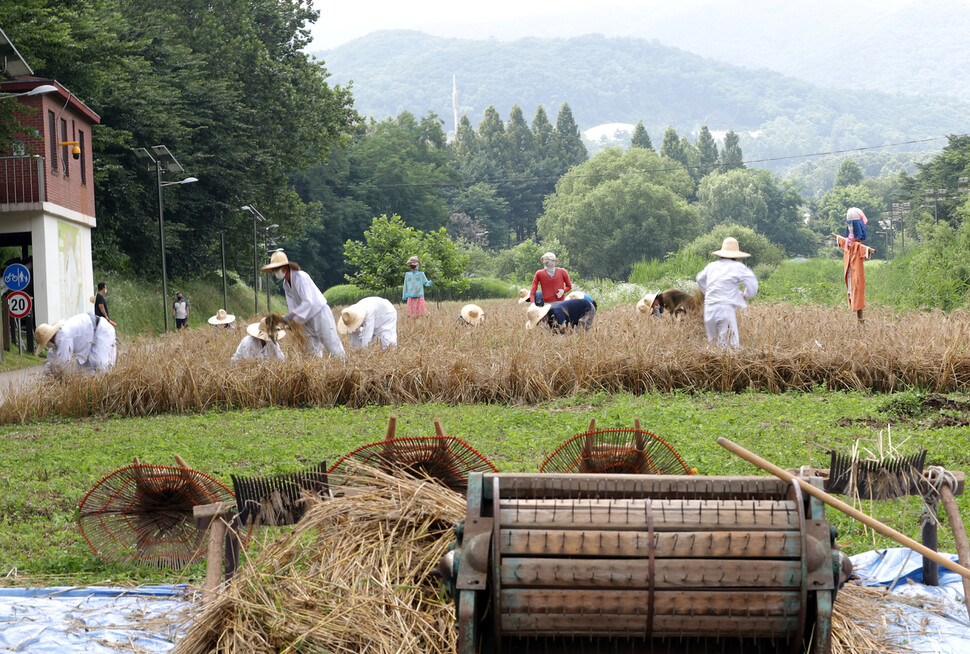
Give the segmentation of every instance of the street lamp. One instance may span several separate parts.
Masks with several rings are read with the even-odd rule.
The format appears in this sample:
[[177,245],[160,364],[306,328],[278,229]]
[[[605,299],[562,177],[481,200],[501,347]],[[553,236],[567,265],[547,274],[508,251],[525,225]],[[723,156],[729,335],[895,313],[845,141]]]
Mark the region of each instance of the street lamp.
[[[275,252],[276,243],[269,235],[269,231],[278,228],[279,224],[272,224],[264,227],[264,251],[271,256],[272,252],[269,248],[273,246]],[[270,274],[267,272],[266,285],[266,293],[267,313],[271,312],[270,296],[272,280]]]
[[254,264],[254,315],[259,313],[258,305],[258,248],[257,221],[263,222],[267,219],[252,205],[245,205],[240,209],[250,212],[253,218],[253,242]]
[[58,91],[57,87],[49,84],[41,85],[27,91],[16,93],[10,93],[0,94],[0,100],[5,99],[27,96],[31,96]]
[[189,177],[180,181],[170,182],[162,182],[162,172],[184,172],[184,170],[165,145],[156,145],[151,148],[151,153],[145,148],[136,148],[132,150],[139,160],[147,160],[148,170],[156,173],[158,204],[158,217],[160,240],[162,279],[163,311],[165,332],[169,331],[169,318],[167,284],[166,252],[165,248],[162,187],[197,182],[197,178]]

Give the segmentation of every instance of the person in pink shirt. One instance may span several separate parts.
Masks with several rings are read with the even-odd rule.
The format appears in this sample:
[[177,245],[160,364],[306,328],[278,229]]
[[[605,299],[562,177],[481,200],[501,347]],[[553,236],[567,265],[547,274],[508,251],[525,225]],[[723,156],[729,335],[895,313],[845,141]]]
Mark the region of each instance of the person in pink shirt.
[[541,306],[543,302],[555,302],[563,300],[572,287],[568,272],[563,268],[556,267],[557,259],[554,253],[548,251],[540,257],[544,268],[539,270],[535,273],[530,292],[529,301]]

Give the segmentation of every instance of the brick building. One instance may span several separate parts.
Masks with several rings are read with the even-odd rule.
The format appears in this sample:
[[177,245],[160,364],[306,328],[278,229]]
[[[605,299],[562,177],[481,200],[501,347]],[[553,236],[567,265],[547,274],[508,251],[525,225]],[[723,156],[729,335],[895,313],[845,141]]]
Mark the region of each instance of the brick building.
[[80,313],[94,311],[89,299],[94,292],[91,239],[91,231],[96,225],[92,151],[92,126],[100,122],[100,117],[57,81],[36,77],[0,29],[0,54],[6,61],[3,72],[5,80],[0,83],[0,102],[18,102],[17,113],[24,130],[14,135],[13,143],[0,143],[0,247],[19,249],[21,259],[32,269],[32,291],[35,323],[52,322]]

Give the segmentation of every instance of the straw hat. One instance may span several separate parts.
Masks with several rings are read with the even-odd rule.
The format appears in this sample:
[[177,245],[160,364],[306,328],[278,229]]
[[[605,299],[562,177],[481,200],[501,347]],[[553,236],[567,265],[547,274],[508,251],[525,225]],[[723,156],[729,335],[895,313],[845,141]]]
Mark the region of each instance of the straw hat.
[[359,329],[363,322],[365,317],[365,312],[358,304],[342,309],[340,318],[337,322],[337,331],[342,335],[346,335]]
[[271,340],[278,341],[285,337],[286,331],[281,328],[276,330],[274,338],[270,338],[266,329],[266,319],[264,318],[257,323],[252,323],[247,326],[246,330],[249,335],[264,341]]
[[728,237],[723,240],[721,249],[712,251],[711,254],[719,257],[736,259],[751,256],[750,254],[740,251],[737,239],[732,237]]
[[533,329],[541,320],[545,318],[551,308],[551,304],[544,304],[541,308],[533,303],[527,310],[527,316],[526,329]]
[[94,303],[96,303],[96,296],[92,296],[89,298],[89,302]]
[[415,264],[420,265],[420,259],[416,256],[412,256],[407,260],[407,265]]
[[544,263],[547,259],[557,263],[558,260],[556,256],[553,252],[546,252],[541,256],[540,261]]
[[52,325],[45,323],[40,324],[35,330],[34,334],[34,338],[37,344],[35,350],[35,355],[38,355],[47,345],[61,327],[61,321],[57,321]]
[[235,317],[233,314],[229,314],[223,309],[219,309],[216,314],[208,319],[208,323],[214,325],[231,323],[235,321]]
[[521,304],[529,301],[529,297],[530,293],[529,289],[522,288],[524,289],[520,289],[518,303]]
[[642,299],[637,302],[636,307],[639,312],[644,313],[651,313],[652,311],[653,304],[658,294],[654,293],[645,295]]
[[586,295],[583,291],[573,291],[566,295],[564,299],[568,300],[577,299],[585,299]]
[[273,252],[271,256],[270,263],[259,269],[263,272],[270,272],[276,269],[287,265],[291,270],[300,270],[300,266],[298,264],[289,261],[285,253],[282,249],[280,249]]
[[472,325],[477,325],[483,322],[485,318],[484,310],[480,306],[473,304],[467,304],[462,307],[460,314],[463,320]]

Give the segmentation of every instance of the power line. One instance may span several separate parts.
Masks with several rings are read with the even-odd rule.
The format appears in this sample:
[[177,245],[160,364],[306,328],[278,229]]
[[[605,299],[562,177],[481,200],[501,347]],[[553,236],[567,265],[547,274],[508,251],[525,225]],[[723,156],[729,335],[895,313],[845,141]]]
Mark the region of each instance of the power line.
[[[366,183],[347,185],[327,186],[333,189],[364,188],[375,188],[379,189],[469,186],[481,183],[490,184],[510,184],[547,181],[556,181],[562,179],[581,179],[670,172],[686,169],[708,168],[708,164],[694,166],[680,166],[597,174],[568,174],[558,175],[452,181],[386,184],[374,184]],[[882,149],[900,146],[924,143],[956,137],[963,137],[969,134],[956,134],[958,135],[941,136],[870,146],[767,158],[741,161],[741,165],[745,165],[826,156]],[[721,163],[709,167],[719,168],[738,165]]]

